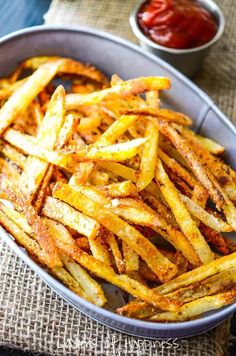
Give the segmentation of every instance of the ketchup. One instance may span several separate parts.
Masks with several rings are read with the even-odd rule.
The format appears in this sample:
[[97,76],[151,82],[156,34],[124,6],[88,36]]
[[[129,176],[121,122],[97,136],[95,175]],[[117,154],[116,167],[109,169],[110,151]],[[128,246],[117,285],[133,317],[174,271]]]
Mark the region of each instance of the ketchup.
[[138,15],[138,22],[141,29],[150,39],[159,44],[166,47],[180,49],[186,49],[200,46],[210,41],[215,35],[217,31],[217,25],[211,13],[200,5],[196,0],[149,0],[140,9]]

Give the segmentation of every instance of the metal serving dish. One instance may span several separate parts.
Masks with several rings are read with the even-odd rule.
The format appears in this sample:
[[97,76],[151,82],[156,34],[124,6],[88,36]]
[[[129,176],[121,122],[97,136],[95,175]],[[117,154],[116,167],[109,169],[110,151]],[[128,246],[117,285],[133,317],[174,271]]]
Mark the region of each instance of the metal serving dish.
[[[146,53],[138,47],[126,41],[104,33],[86,28],[74,27],[51,27],[41,26],[34,28],[23,30],[7,36],[0,41],[0,76],[4,76],[10,73],[18,63],[28,57],[39,55],[57,55],[73,57],[82,61],[92,63],[108,75],[116,73],[125,79],[141,76],[159,75],[171,77],[172,89],[166,92],[163,97],[165,106],[172,107],[189,115],[194,121],[194,129],[215,139],[227,148],[227,160],[236,170],[236,162],[234,158],[236,153],[236,129],[207,95],[181,74],[163,61],[152,55]],[[100,308],[82,299],[51,276],[31,259],[24,250],[17,245],[12,237],[0,227],[0,236],[20,258],[32,268],[52,289],[73,306],[97,321],[114,329],[133,335],[149,338],[166,338],[189,337],[207,331],[221,322],[236,310],[236,303],[232,305],[206,314],[199,319],[187,322],[169,323],[154,323],[131,319],[117,315],[113,312],[114,304],[105,309]],[[113,296],[116,305],[120,303],[116,296],[114,289],[105,284],[106,291]]]

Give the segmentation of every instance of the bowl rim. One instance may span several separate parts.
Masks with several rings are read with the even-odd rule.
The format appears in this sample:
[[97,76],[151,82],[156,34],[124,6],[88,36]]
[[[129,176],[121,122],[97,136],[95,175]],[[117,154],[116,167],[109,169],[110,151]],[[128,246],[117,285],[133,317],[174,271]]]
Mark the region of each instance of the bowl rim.
[[[84,306],[95,314],[102,315],[110,319],[113,319],[121,324],[126,324],[138,328],[149,330],[176,331],[180,328],[195,328],[205,326],[210,323],[219,322],[219,319],[223,320],[236,310],[236,302],[232,304],[216,310],[211,314],[191,321],[165,323],[145,321],[126,317],[97,306],[87,301],[70,290],[52,276],[44,269],[40,265],[36,264],[27,252],[15,242],[15,239],[0,226],[0,235],[7,244],[32,270],[38,274],[40,278],[60,295],[66,301],[77,309],[86,314],[79,306],[72,302],[78,300],[79,304]],[[85,33],[97,37],[104,38],[111,41],[133,50],[159,64],[171,72],[172,75],[178,78],[182,81],[203,99],[209,105],[209,109],[217,112],[220,120],[236,134],[236,128],[222,112],[218,108],[210,97],[196,85],[181,73],[163,60],[152,54],[146,52],[138,46],[124,39],[114,35],[109,34],[103,31],[82,26],[58,25],[42,25],[19,30],[0,38],[0,52],[1,50],[1,45],[21,37],[30,36],[35,33],[58,32],[66,32]],[[90,318],[103,323],[94,317],[87,313]],[[157,339],[155,336],[149,338]],[[114,329],[119,330],[114,325]],[[159,337],[162,339],[166,337]]]
[[[130,24],[133,32],[138,39],[143,42],[150,47],[154,49],[158,50],[172,54],[176,54],[178,55],[198,52],[206,49],[210,47],[216,43],[222,37],[225,27],[225,18],[223,13],[219,6],[212,0],[197,0],[201,3],[206,5],[210,5],[219,16],[219,23],[217,31],[215,35],[211,40],[204,44],[200,46],[192,48],[184,49],[179,49],[171,48],[164,46],[158,44],[150,39],[143,33],[138,24],[137,19],[137,15],[140,8],[144,3],[149,0],[139,0],[138,4],[134,8],[130,15]],[[212,11],[209,9],[210,13]]]

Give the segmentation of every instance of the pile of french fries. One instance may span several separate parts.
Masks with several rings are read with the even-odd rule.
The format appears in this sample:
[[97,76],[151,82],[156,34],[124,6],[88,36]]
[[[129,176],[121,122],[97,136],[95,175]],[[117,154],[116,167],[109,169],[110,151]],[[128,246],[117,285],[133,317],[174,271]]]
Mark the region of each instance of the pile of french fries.
[[116,310],[120,315],[156,322],[173,322],[193,319],[206,312],[234,302],[236,298],[236,244],[222,233],[236,231],[236,172],[220,158],[225,148],[212,140],[196,134],[189,129],[192,120],[186,115],[160,107],[162,91],[170,88],[170,79],[162,77],[145,77],[124,81],[115,74],[109,82],[103,73],[93,67],[68,58],[52,57],[33,57],[21,63],[10,77],[0,79],[0,168],[0,223],[35,260],[78,295],[100,307],[106,307],[107,299],[101,285],[101,279],[123,289],[129,303]]

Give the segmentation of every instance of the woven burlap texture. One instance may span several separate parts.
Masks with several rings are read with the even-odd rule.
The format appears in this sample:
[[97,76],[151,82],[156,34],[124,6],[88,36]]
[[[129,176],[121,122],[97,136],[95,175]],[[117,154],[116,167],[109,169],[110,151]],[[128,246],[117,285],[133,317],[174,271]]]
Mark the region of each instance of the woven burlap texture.
[[[0,240],[0,345],[53,355],[149,355],[178,356],[182,355],[197,356],[221,356],[225,354],[229,338],[229,320],[208,333],[186,340],[164,343],[136,338],[116,332],[93,321],[70,306],[59,297],[49,288],[13,253]],[[236,75],[236,39],[234,35],[236,27],[236,10],[234,6],[234,0],[219,1],[227,19],[224,38],[214,47],[207,58],[202,72],[196,80],[197,84],[203,88],[215,101],[227,115],[236,121],[236,111],[234,101],[236,90],[234,86]],[[46,24],[58,24],[84,25],[102,29],[133,41],[137,41],[130,30],[128,18],[133,7],[137,1],[131,0],[83,0],[79,1],[53,0],[49,11],[45,17]]]

